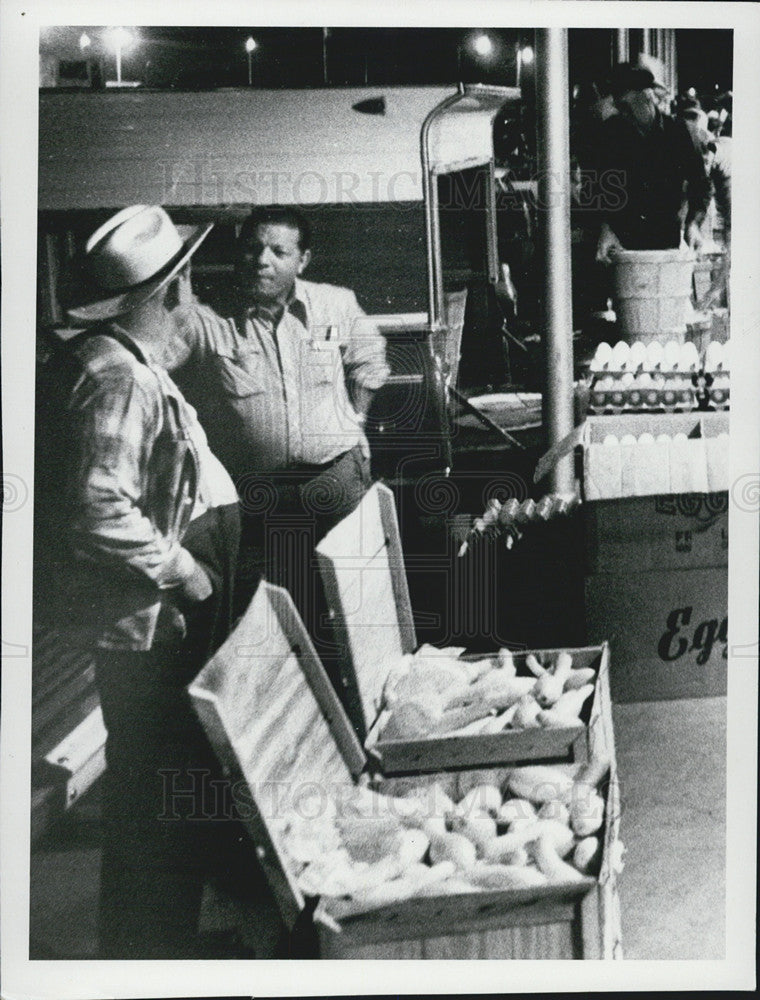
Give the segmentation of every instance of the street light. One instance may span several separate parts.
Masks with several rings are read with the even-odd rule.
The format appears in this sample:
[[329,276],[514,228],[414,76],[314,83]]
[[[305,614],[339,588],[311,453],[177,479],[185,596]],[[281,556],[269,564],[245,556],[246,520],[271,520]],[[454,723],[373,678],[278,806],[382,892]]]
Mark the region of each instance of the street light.
[[124,27],[118,27],[109,32],[108,38],[110,43],[114,50],[116,58],[116,85],[122,84],[122,55],[123,51],[131,46],[134,40],[132,33]]
[[245,49],[247,54],[248,66],[248,85],[252,86],[252,57],[253,53],[258,47],[257,43],[253,37],[249,36],[246,40],[245,45]]
[[91,39],[86,33],[82,33],[79,39],[79,46],[81,51],[83,52],[91,46]]
[[534,52],[532,46],[527,46],[521,47],[518,42],[517,57],[517,86],[520,87],[521,74],[522,66],[528,66],[532,64],[534,59]]
[[475,37],[472,44],[475,51],[480,57],[487,57],[491,55],[493,51],[493,43],[490,37],[485,34],[480,34]]

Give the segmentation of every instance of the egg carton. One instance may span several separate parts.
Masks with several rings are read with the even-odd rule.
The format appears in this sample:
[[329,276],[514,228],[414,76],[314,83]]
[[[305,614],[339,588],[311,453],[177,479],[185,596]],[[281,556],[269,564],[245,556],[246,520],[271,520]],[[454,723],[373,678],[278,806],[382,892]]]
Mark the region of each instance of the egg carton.
[[520,501],[513,497],[502,503],[493,497],[482,516],[475,518],[467,538],[463,542],[458,552],[458,556],[463,556],[468,550],[472,542],[483,537],[502,538],[507,549],[511,549],[521,538],[530,525],[544,524],[552,520],[568,515],[578,506],[579,498],[574,494],[546,494],[537,501],[531,498]]
[[698,373],[664,372],[653,373],[624,371],[608,373],[596,377],[590,388],[588,410],[596,414],[629,411],[645,411],[687,412],[698,408],[700,401],[700,379]]
[[589,411],[596,414],[641,411],[687,412],[696,409],[726,409],[729,404],[729,360],[727,343],[710,342],[702,357],[693,342],[681,344],[671,340],[664,345],[654,342],[647,345],[637,341],[630,345],[620,340],[613,349],[606,343],[600,344],[590,364]]
[[592,373],[597,374],[628,372],[634,373],[639,371],[689,374],[700,370],[704,360],[695,344],[689,341],[683,344],[673,339],[664,344],[655,341],[645,344],[639,340],[630,344],[621,340],[612,347],[606,341],[599,344],[589,366]]
[[730,406],[730,376],[728,371],[707,372],[703,372],[704,387],[703,391],[706,399],[706,408],[718,410],[727,410]]

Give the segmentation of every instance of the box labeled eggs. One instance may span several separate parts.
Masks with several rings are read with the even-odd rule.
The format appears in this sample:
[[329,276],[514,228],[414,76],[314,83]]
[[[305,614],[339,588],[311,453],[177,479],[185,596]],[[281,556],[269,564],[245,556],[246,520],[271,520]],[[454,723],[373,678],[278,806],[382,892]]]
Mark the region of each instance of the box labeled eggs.
[[522,761],[584,761],[589,756],[590,728],[609,712],[609,653],[605,644],[578,649],[501,650],[489,656],[469,656],[461,647],[443,650],[417,646],[393,497],[387,487],[375,483],[358,506],[316,546],[329,609],[341,653],[342,680],[357,707],[352,721],[372,761],[386,775],[437,770],[455,767],[478,767]]
[[246,806],[240,813],[286,925],[293,927],[311,912],[315,936],[314,952],[300,957],[343,958],[620,958],[622,951],[617,879],[623,863],[619,838],[620,805],[614,747],[607,753],[602,727],[594,730],[592,758],[584,764],[451,771],[391,779],[369,777],[367,760],[287,592],[263,582],[237,628],[189,687],[190,698],[239,802]]

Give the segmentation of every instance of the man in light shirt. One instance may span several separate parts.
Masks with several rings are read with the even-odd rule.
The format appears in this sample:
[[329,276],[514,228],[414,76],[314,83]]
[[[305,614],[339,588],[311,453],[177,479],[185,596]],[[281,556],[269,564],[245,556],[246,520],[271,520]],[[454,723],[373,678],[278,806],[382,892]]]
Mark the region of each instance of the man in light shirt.
[[179,336],[166,363],[198,414],[211,445],[232,476],[241,499],[244,554],[250,570],[241,583],[243,604],[250,597],[258,570],[289,588],[306,619],[310,590],[305,563],[319,539],[356,506],[371,482],[369,450],[362,423],[373,394],[386,380],[385,340],[364,314],[352,290],[301,278],[311,259],[310,224],[298,210],[288,207],[256,208],[242,226],[236,246],[236,301],[224,316],[199,303],[188,304],[175,311]]

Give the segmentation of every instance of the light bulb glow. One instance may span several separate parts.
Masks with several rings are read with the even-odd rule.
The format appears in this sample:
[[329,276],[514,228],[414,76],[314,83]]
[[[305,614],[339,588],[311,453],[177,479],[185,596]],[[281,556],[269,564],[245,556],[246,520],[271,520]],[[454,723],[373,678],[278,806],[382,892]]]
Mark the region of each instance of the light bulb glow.
[[532,46],[526,46],[521,49],[521,61],[523,65],[528,65],[532,64],[534,58],[534,54]]
[[123,27],[116,27],[108,33],[108,39],[111,46],[115,51],[123,51],[132,45],[135,40],[133,34],[127,29]]
[[86,33],[82,33],[79,40],[79,46],[82,51],[91,46],[91,39]]
[[251,37],[246,39],[245,45],[245,49],[248,54],[252,53],[258,47],[256,41]]
[[493,43],[490,37],[484,34],[479,34],[473,41],[473,48],[477,54],[483,57],[489,56],[493,51]]

